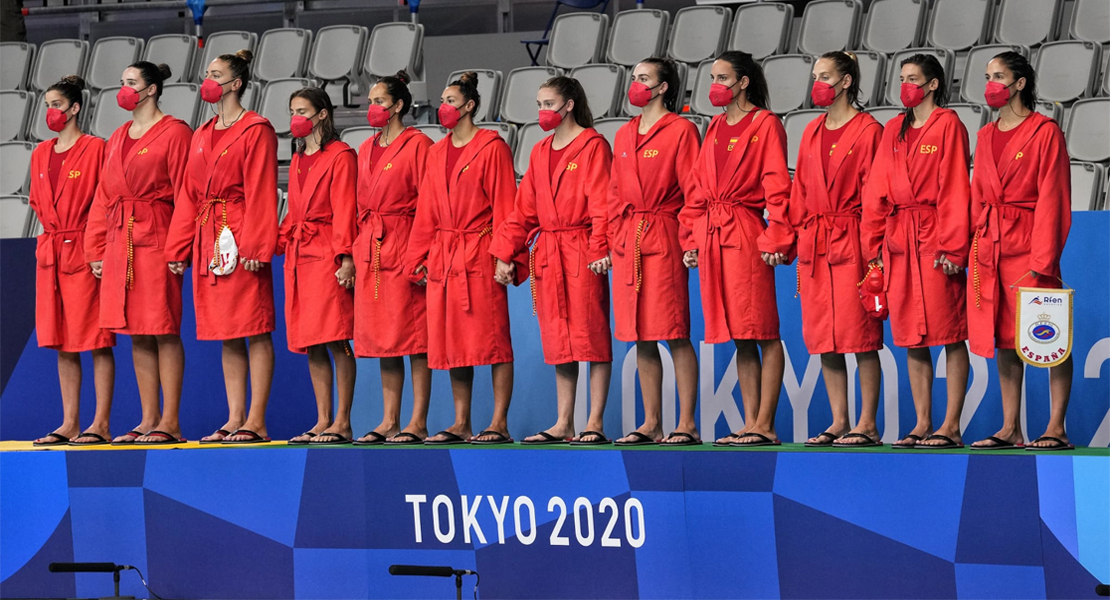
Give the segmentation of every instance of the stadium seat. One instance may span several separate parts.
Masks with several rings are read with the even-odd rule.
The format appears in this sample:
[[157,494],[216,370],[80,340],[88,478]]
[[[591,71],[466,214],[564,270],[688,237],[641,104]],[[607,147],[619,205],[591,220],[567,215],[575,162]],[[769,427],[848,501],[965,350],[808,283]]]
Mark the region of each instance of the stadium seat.
[[537,120],[538,116],[536,105],[536,93],[540,86],[549,79],[559,74],[558,70],[553,67],[524,67],[511,70],[506,78],[499,105],[499,112],[500,120],[515,123],[523,123]]
[[1072,161],[1070,165],[1071,179],[1071,211],[1099,210],[1104,191],[1103,186],[1106,179],[1105,166],[1089,162]]
[[716,57],[724,47],[731,17],[731,10],[721,6],[692,6],[677,10],[670,35],[670,39],[667,54],[674,60],[696,66],[700,61]]
[[203,48],[198,56],[198,62],[193,66],[194,81],[202,82],[210,63],[219,56],[227,54],[234,54],[244,49],[254,51],[257,40],[257,34],[244,31],[223,31],[212,34],[205,39]]
[[709,59],[702,61],[694,72],[692,84],[692,91],[689,103],[689,107],[693,113],[703,115],[714,116],[720,113],[721,109],[713,106],[708,97],[709,91],[712,84],[711,69],[715,59]]
[[826,111],[818,109],[810,109],[808,110],[799,110],[788,113],[783,119],[783,124],[787,138],[787,166],[791,172],[795,171],[801,143],[801,139],[807,125]]
[[529,123],[522,126],[518,131],[516,148],[514,150],[514,167],[518,177],[523,177],[529,165],[530,154],[534,146],[550,134],[542,130],[538,123]]
[[855,48],[863,11],[862,3],[858,0],[813,0],[805,6],[799,31],[797,49],[799,53],[818,55],[829,51]]
[[[541,51],[553,43],[554,35],[553,29],[557,20],[559,9],[563,6],[581,10],[598,8],[597,14],[605,14],[609,0],[556,0],[550,17],[540,39],[525,39],[519,41],[524,45],[530,59],[530,66],[539,66],[539,56]],[[578,36],[571,34],[572,39]],[[604,37],[604,30],[601,35]],[[547,62],[552,66],[557,66]]]
[[712,117],[704,115],[688,114],[681,115],[692,123],[697,127],[699,138],[704,140],[704,136]]
[[199,85],[192,83],[174,83],[164,87],[159,103],[160,108],[164,113],[180,119],[195,128],[212,116],[210,113],[202,113],[200,109],[202,102],[199,96]]
[[367,85],[366,89],[380,77],[393,75],[400,70],[405,70],[411,78],[408,87],[415,103],[427,102],[427,94],[423,63],[423,47],[424,29],[422,24],[396,22],[379,24],[372,29],[361,67],[361,77]]
[[242,94],[240,97],[240,104],[247,110],[255,110],[255,104],[260,95],[263,84],[256,81],[251,81],[244,89]]
[[252,66],[252,78],[262,82],[285,78],[298,78],[304,76],[305,66],[312,42],[312,33],[304,29],[294,28],[282,28],[265,31],[259,41],[257,58]]
[[1069,29],[1069,35],[1071,39],[1083,40],[1103,44],[1110,43],[1110,3],[1105,0],[1074,0]]
[[599,62],[604,54],[608,25],[608,15],[593,12],[580,12],[561,15],[555,19],[549,35],[549,43],[546,55],[546,65],[562,69],[570,69],[586,64]]
[[962,51],[985,40],[994,0],[934,0],[926,37],[926,45],[951,51]]
[[[1029,57],[1029,49],[1022,46],[998,45],[986,45],[973,48],[967,55],[962,72],[960,92],[960,98],[963,102],[974,103],[980,103],[984,101],[984,93],[986,82],[984,77],[986,66],[994,56],[1004,52],[1011,51],[1019,52],[1025,56]],[[1038,76],[1043,75],[1038,72]]]
[[111,136],[113,132],[123,124],[131,120],[132,116],[131,112],[120,108],[115,100],[116,96],[121,86],[115,86],[101,89],[90,113],[91,117],[87,128],[88,133],[106,140]]
[[88,43],[82,40],[70,39],[56,39],[42,43],[37,52],[35,63],[30,82],[30,88],[37,91],[43,91],[65,76],[75,74],[79,75],[83,73],[88,51]]
[[881,101],[882,95],[884,89],[886,68],[886,55],[881,52],[873,51],[857,51],[856,55],[860,70],[860,88],[858,102],[865,107]]
[[152,37],[146,42],[143,59],[156,64],[165,64],[171,69],[171,78],[166,80],[166,84],[188,81],[192,72],[191,67],[197,45],[197,37],[188,35],[167,34]]
[[977,143],[977,132],[988,123],[990,119],[990,109],[984,105],[969,103],[953,103],[948,105],[948,108],[956,112],[967,131],[969,138],[969,156],[974,156]]
[[1063,2],[1059,0],[1002,0],[995,15],[993,40],[997,43],[1014,45],[1035,46],[1048,41],[1057,24]]
[[650,9],[620,11],[615,18],[610,32],[607,53],[607,62],[628,66],[633,66],[645,58],[662,55],[664,49],[671,16],[666,11]]
[[517,125],[503,122],[486,122],[482,123],[475,123],[478,128],[497,132],[508,145],[512,153],[515,149],[517,138]]
[[287,78],[267,82],[263,89],[254,111],[271,122],[279,139],[278,146],[278,161],[287,161],[292,157],[288,152],[291,146],[288,142],[291,138],[289,131],[290,124],[289,101],[290,95],[294,92],[310,85],[311,81],[301,78]]
[[787,51],[794,14],[792,5],[779,2],[758,2],[737,7],[726,45],[727,49],[744,51],[750,54],[758,61],[770,55],[783,53]]
[[503,77],[500,71],[489,69],[463,69],[454,72],[449,75],[444,87],[457,80],[465,72],[472,71],[478,74],[478,91],[481,101],[478,111],[473,117],[476,122],[495,120],[491,117],[497,114],[502,88]]
[[284,191],[279,188],[277,192],[278,198],[277,200],[278,204],[278,219],[279,225],[288,214],[288,192]]
[[1063,127],[1064,123],[1064,116],[1065,110],[1062,104],[1055,102],[1037,102],[1036,106],[1036,110],[1046,116],[1055,120]]
[[1077,101],[1070,109],[1065,134],[1069,153],[1072,159],[1080,161],[1103,162],[1110,160],[1110,98],[1094,98]]
[[0,44],[0,89],[7,90],[28,90],[28,80],[34,63],[35,45],[24,42],[5,42]]
[[[1110,96],[1110,66],[1104,66],[1103,71],[1103,75],[1101,87],[1101,94],[1104,96]],[[1107,51],[1105,54],[1110,55],[1110,51]]]
[[367,126],[359,126],[357,127],[347,127],[340,132],[340,140],[357,150],[364,142],[377,134],[380,129]]
[[358,77],[361,63],[365,50],[367,32],[366,28],[352,25],[338,25],[321,28],[317,31],[313,44],[307,68],[307,75],[316,80],[326,90],[329,83],[342,83],[342,91],[329,91],[333,104],[342,105],[348,102],[350,95],[350,86]]
[[0,105],[3,109],[0,113],[0,142],[7,142],[25,139],[26,135],[25,129],[29,116],[33,111],[34,94],[23,90],[5,90],[0,92]]
[[872,0],[861,37],[862,47],[877,52],[891,53],[916,46],[920,39],[924,28],[928,5],[927,0]]
[[868,108],[866,112],[870,114],[881,124],[885,127],[888,122],[899,114],[903,112],[904,108],[897,106],[879,106],[877,107]]
[[579,81],[584,89],[592,115],[597,119],[613,115],[620,109],[618,101],[622,96],[628,81],[627,73],[623,66],[611,64],[591,64],[574,68],[570,71],[569,76]]
[[0,239],[10,239],[26,237],[30,224],[32,211],[29,206],[29,200],[27,196],[11,195],[1,195],[0,200]]
[[128,66],[141,59],[144,46],[143,40],[131,37],[106,37],[100,39],[93,45],[85,78],[87,86],[94,91],[106,88],[119,86],[122,73]]
[[612,148],[615,142],[615,137],[617,130],[625,124],[629,122],[629,118],[623,118],[618,117],[595,120],[594,128],[606,138]]
[[776,114],[783,115],[803,107],[808,101],[812,85],[812,69],[816,59],[810,54],[772,55],[764,60],[763,67],[768,85],[770,109]]
[[937,58],[944,70],[946,79],[946,84],[950,86],[953,79],[954,53],[938,48],[913,48],[898,52],[893,55],[887,68],[885,102],[888,105],[896,106],[900,104],[901,76],[901,62],[905,59],[917,54],[933,55]]
[[1098,77],[1101,64],[1101,48],[1098,44],[1087,41],[1062,41],[1045,43],[1038,52],[1034,67],[1037,74],[1037,87],[1038,97],[1043,100],[1059,102],[1068,102],[1093,95],[1098,86]]
[[[621,94],[620,101],[622,105],[622,111],[625,116],[632,117],[640,114],[641,109],[632,105],[629,101],[626,92]],[[688,82],[688,69],[686,63],[677,62],[680,90],[684,91],[688,89],[687,80]],[[678,108],[681,109],[684,103],[684,95],[679,95]]]
[[425,134],[434,142],[438,142],[449,134],[449,130],[437,124],[422,124],[420,125],[416,125],[415,128]]
[[27,192],[28,187],[31,156],[36,144],[29,142],[6,142],[0,144],[0,195],[13,195]]

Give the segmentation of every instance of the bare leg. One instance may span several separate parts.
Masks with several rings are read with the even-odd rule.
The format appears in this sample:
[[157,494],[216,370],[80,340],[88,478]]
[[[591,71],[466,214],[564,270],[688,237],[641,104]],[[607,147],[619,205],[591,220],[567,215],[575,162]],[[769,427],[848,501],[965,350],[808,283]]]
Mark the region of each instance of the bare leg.
[[[838,438],[848,432],[850,428],[847,392],[847,369],[844,355],[837,353],[823,353],[821,357],[822,372],[830,405],[833,421],[826,431]],[[816,436],[808,438],[807,443],[828,443],[828,436]]]
[[[351,439],[353,435],[351,424],[351,414],[353,403],[354,388],[357,370],[357,363],[346,341],[338,341],[327,344],[335,364],[335,373],[337,388],[337,409],[334,422],[326,429],[326,433],[335,433],[346,439]],[[328,398],[330,406],[330,393]]]
[[179,335],[158,335],[156,339],[158,347],[160,382],[162,391],[163,406],[160,420],[156,427],[157,430],[165,432],[177,438],[181,437],[179,418],[179,412],[183,383],[185,359],[183,345]]
[[[400,412],[405,381],[405,366],[403,357],[381,357],[379,361],[383,395],[383,417],[381,423],[371,431],[387,438],[397,435],[399,429]],[[369,433],[359,440],[366,442],[378,438]]]
[[[963,341],[946,345],[947,401],[945,418],[940,428],[934,434],[944,436],[957,443],[962,443],[962,434],[960,428],[960,423],[965,399],[970,368],[970,362],[967,346]],[[945,444],[944,439],[936,439],[922,442],[925,446]]]
[[915,445],[918,440],[908,437],[913,435],[922,440],[933,431],[931,419],[933,376],[934,369],[930,349],[926,348],[907,348],[907,369],[916,416],[916,424],[909,434],[900,440],[899,445]]
[[[141,404],[141,422],[132,430],[144,433],[156,429],[161,418],[160,409],[160,360],[158,343],[155,337],[151,335],[134,335],[132,339],[132,354],[136,380]],[[138,440],[140,436],[126,434],[114,438],[112,442],[125,442]]]
[[[659,440],[662,436],[661,422],[662,418],[662,364],[656,341],[643,341],[637,343],[637,366],[644,407],[645,420],[642,426],[635,431],[653,440]],[[625,436],[617,442],[629,442],[636,441],[636,436]]]
[[[1051,406],[1050,419],[1044,436],[1053,437],[1058,439],[1065,443],[1069,442],[1065,428],[1065,418],[1070,396],[1073,374],[1073,361],[1071,355],[1064,362],[1055,367],[1051,367],[1049,375],[1050,379]],[[1035,447],[1053,446],[1055,442],[1048,440],[1029,444]]]
[[416,354],[409,357],[414,400],[412,416],[409,425],[403,430],[420,438],[426,438],[428,433],[427,428],[427,417],[431,391],[431,371],[428,367],[427,354]]
[[[998,369],[1004,421],[1003,426],[993,437],[1015,444],[1021,444],[1024,440],[1020,425],[1021,390],[1024,374],[1024,364],[1013,349],[996,349],[996,364]],[[998,444],[988,439],[974,442],[973,446],[992,446]]]
[[[506,437],[510,437],[508,432],[507,415],[511,400],[514,381],[514,367],[512,361],[491,365],[491,372],[494,401],[494,410],[491,424],[485,430],[498,432]],[[478,437],[479,441],[494,441],[497,436],[487,435]]]
[[[777,432],[775,428],[775,420],[785,367],[785,355],[780,338],[773,340],[761,340],[751,343],[753,349],[757,343],[761,353],[761,367],[759,373],[759,384],[758,407],[754,420],[746,428],[748,432],[760,435],[774,441],[778,440]],[[734,438],[728,441],[743,443],[762,443],[762,438],[755,436],[748,436],[740,439]]]
[[[612,369],[612,362],[591,362],[589,374],[590,382],[590,413],[585,430],[604,434],[604,413],[610,386]],[[601,437],[590,435],[576,437],[577,441],[600,441]]]
[[[246,419],[247,382],[249,367],[246,339],[242,338],[223,340],[222,361],[229,412],[228,421],[219,428],[232,433],[239,428]],[[200,441],[217,441],[226,438],[220,434],[213,434],[205,437]]]
[[[91,443],[100,441],[84,434],[93,433],[110,440],[109,425],[115,374],[114,353],[112,347],[92,350],[92,354],[94,370],[94,383],[96,395],[96,409],[93,423],[82,433],[71,441],[78,443]],[[78,360],[78,369],[80,364]]]
[[720,443],[728,443],[740,440],[740,436],[751,431],[756,427],[759,413],[761,393],[761,365],[760,358],[756,343],[750,340],[733,340],[736,347],[736,368],[744,415],[744,425],[742,429],[716,441]]
[[332,423],[332,392],[333,372],[331,359],[325,344],[320,344],[307,348],[307,354],[310,378],[313,389],[317,412],[317,421],[306,433],[293,437],[290,442],[307,443],[330,427]]
[[[574,436],[573,423],[574,411],[576,399],[577,383],[579,372],[579,364],[574,362],[555,365],[557,401],[557,423],[544,432],[558,439],[568,439]],[[539,434],[528,436],[524,441],[533,442],[545,441],[545,437]]]
[[[851,432],[864,434],[875,440],[879,440],[879,433],[877,427],[877,415],[881,378],[881,367],[877,352],[857,353],[857,366],[861,382],[861,409],[857,425]],[[851,438],[845,441],[852,443],[857,443],[865,441],[858,438]]]
[[[268,433],[265,418],[272,382],[274,366],[274,350],[272,340],[269,333],[249,337],[249,369],[251,389],[251,402],[246,421],[241,428],[254,432],[263,437],[267,437]],[[229,436],[229,440],[236,441],[247,440],[251,436],[242,435],[238,436]]]
[[[472,434],[471,411],[474,371],[473,367],[457,367],[449,370],[455,411],[455,422],[452,426],[445,430],[464,439],[470,438]],[[427,439],[434,441],[447,441],[446,436],[436,435]]]
[[[63,424],[53,431],[67,439],[73,438],[80,433],[79,412],[80,392],[82,377],[80,354],[58,351],[58,367],[59,381],[63,407]],[[44,437],[33,440],[37,443],[53,442],[53,438]]]

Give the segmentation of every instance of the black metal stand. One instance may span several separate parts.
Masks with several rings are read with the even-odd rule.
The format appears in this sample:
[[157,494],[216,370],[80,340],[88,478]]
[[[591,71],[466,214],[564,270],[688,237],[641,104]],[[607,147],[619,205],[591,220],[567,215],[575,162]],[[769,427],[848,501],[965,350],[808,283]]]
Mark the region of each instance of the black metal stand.
[[110,597],[102,597],[98,600],[135,600],[135,596],[120,596],[120,577],[121,569],[117,568],[113,573],[114,591],[114,595]]
[[462,572],[455,572],[456,596],[456,600],[462,600]]

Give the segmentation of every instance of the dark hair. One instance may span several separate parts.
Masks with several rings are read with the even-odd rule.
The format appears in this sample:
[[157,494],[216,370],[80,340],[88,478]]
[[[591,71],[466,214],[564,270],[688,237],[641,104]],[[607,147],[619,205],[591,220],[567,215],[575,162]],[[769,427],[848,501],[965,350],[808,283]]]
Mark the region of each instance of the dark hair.
[[68,75],[63,77],[56,83],[50,86],[46,91],[48,92],[53,91],[57,92],[67,99],[71,104],[83,105],[83,91],[86,87],[84,80],[80,77],[76,75]]
[[996,59],[1001,61],[1004,66],[1014,74],[1014,82],[1022,78],[1026,78],[1026,83],[1023,89],[1019,90],[1021,102],[1028,110],[1034,110],[1037,102],[1036,81],[1035,71],[1025,56],[1017,52],[1009,51],[995,55],[992,60]]
[[684,94],[685,90],[681,89],[681,83],[677,63],[669,58],[650,57],[640,61],[640,64],[649,64],[655,67],[657,77],[661,83],[666,82],[668,87],[663,99],[665,107],[672,112],[678,112],[679,108],[679,100]]
[[[918,53],[910,56],[900,63],[900,67],[910,64],[918,66],[922,71],[927,83],[935,79],[939,83],[937,88],[933,93],[934,101],[938,107],[945,107],[948,103],[948,91],[946,83],[944,70],[939,61],[934,55]],[[903,112],[904,118],[901,125],[898,139],[904,141],[906,133],[914,121],[914,113],[912,108],[906,108]]]
[[578,80],[567,76],[556,76],[546,81],[541,87],[552,89],[566,101],[573,101],[574,105],[572,113],[574,119],[580,126],[588,128],[593,127],[594,122],[585,91]]
[[471,116],[478,111],[481,101],[480,95],[477,88],[478,80],[478,74],[473,71],[468,71],[461,74],[458,79],[448,84],[448,87],[457,87],[462,95],[464,102],[470,101],[474,101],[474,108]]
[[408,113],[412,103],[412,96],[407,84],[411,81],[410,77],[404,70],[400,70],[394,76],[386,76],[379,79],[377,83],[385,86],[387,94],[392,97],[394,101],[402,101],[403,105],[398,114],[402,117]]
[[742,51],[727,51],[718,56],[715,60],[721,60],[729,63],[733,69],[738,81],[745,76],[749,78],[749,84],[745,91],[748,101],[754,105],[764,110],[769,110],[769,101],[770,97],[766,80],[763,70],[750,54]]
[[149,86],[154,85],[158,87],[154,96],[156,100],[161,96],[164,81],[173,75],[169,66],[163,63],[157,65],[147,61],[138,61],[128,66],[139,71],[141,79]]
[[[322,88],[312,87],[306,87],[292,93],[290,97],[290,104],[294,98],[301,98],[307,100],[317,112],[327,110],[327,114],[319,120],[320,134],[320,149],[323,150],[328,143],[341,139],[334,125],[334,107],[331,103],[329,95]],[[298,153],[303,153],[306,147],[304,139],[295,138],[295,148]]]
[[237,92],[237,97],[241,97],[250,82],[250,71],[249,66],[253,59],[253,53],[249,50],[243,49],[233,54],[226,54],[218,56],[217,59],[227,63],[232,75],[232,79],[240,79],[242,84]]
[[857,57],[854,52],[846,51],[832,51],[821,55],[818,59],[826,59],[832,61],[833,65],[836,70],[842,77],[847,76],[851,77],[851,82],[844,92],[848,99],[849,103],[861,111],[863,107],[858,104],[858,100],[860,89],[860,71]]

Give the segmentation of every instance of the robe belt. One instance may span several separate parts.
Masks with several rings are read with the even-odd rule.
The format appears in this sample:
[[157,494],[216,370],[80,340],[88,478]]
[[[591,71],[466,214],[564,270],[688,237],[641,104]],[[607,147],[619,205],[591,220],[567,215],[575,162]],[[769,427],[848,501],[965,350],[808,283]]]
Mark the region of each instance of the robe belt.
[[[482,227],[465,229],[438,227],[437,232],[448,234],[451,238],[447,241],[448,251],[443,254],[442,270],[445,281],[455,267],[455,260],[460,243],[464,243],[464,235],[475,235],[477,241],[490,235],[493,231],[492,223]],[[460,285],[462,289],[461,306],[465,313],[470,311],[470,298],[468,280],[465,261],[465,256],[463,256],[459,266],[461,270]]]
[[388,217],[413,219],[416,211],[395,211],[391,212],[368,209],[360,210],[358,217],[359,223],[369,228],[372,237],[371,260],[375,280],[374,289],[374,299],[378,300],[381,280],[381,249],[384,238],[384,218]]
[[[1000,257],[1001,227],[1001,220],[1017,220],[1022,213],[1034,213],[1033,209],[1001,201],[989,201],[984,203],[983,211],[980,215],[972,242],[972,276],[976,308],[981,308],[982,288],[978,247],[980,239],[985,237],[992,245],[991,256],[991,266],[996,266]],[[993,285],[988,287],[987,299],[994,300],[994,295]]]
[[530,247],[529,258],[529,268],[533,315],[537,315],[537,288],[536,284],[537,272],[535,267],[536,241],[542,232],[552,234],[556,237],[552,242],[556,256],[553,261],[549,260],[553,265],[554,271],[553,275],[556,279],[555,287],[559,317],[563,319],[567,318],[567,305],[566,288],[564,274],[562,245],[564,240],[563,234],[586,231],[591,229],[590,223],[558,227],[538,227],[532,230],[528,235],[526,243]]
[[836,219],[850,219],[858,223],[861,218],[861,209],[852,211],[833,211],[812,213],[808,214],[802,224],[801,228],[817,227],[810,257],[811,271],[811,276],[813,275],[816,263],[816,257],[820,254],[819,249],[827,256],[830,251],[830,234],[834,229],[839,232],[844,231],[846,227],[841,227]]
[[134,207],[136,203],[144,203],[152,205],[159,202],[163,202],[172,209],[172,197],[164,198],[146,198],[117,195],[116,200],[108,216],[108,222],[117,229],[123,229],[126,225],[126,234],[127,262],[125,282],[126,289],[133,289],[135,276],[134,269],[134,245],[133,241],[134,213]]
[[[917,317],[917,334],[923,337],[928,334],[924,305],[920,250],[919,246],[920,240],[915,236],[920,229],[920,214],[927,212],[936,213],[937,206],[928,204],[894,205],[890,217],[909,220],[912,227],[902,227],[906,234],[903,245],[907,250],[913,300],[912,305]],[[884,265],[890,265],[889,246],[884,244]],[[889,291],[890,277],[884,283],[884,287]]]
[[[43,235],[50,235],[51,250],[54,259],[52,269],[53,289],[59,289],[58,272],[58,261],[61,255],[59,243],[77,243],[79,238],[85,232],[84,228],[64,229],[47,229],[44,227]],[[63,239],[72,235],[72,239]]]
[[321,227],[328,226],[333,223],[329,220],[306,219],[292,222],[290,232],[290,240],[293,242],[291,255],[293,259],[293,265],[296,266],[299,262],[299,258],[300,246],[313,238],[319,234]]
[[642,287],[643,276],[641,251],[643,238],[651,227],[652,223],[648,215],[668,219],[677,223],[678,219],[677,215],[667,211],[660,207],[649,209],[638,209],[631,203],[625,203],[621,211],[623,217],[628,218],[634,215],[640,215],[636,228],[634,247],[634,268],[631,279],[628,283],[634,285],[635,291],[638,295]]
[[[209,199],[202,204],[195,219],[200,225],[197,229],[197,236],[198,242],[204,240],[202,234],[204,227],[208,222],[214,211],[217,204],[220,205],[220,209],[222,214],[222,223],[220,232],[215,233],[214,256],[220,256],[219,241],[220,234],[224,228],[228,227],[228,222],[227,203],[242,203],[245,199],[240,197],[235,199],[213,198]],[[200,275],[205,276],[209,274],[209,260],[204,260],[202,247],[200,251],[196,267],[200,269]]]

